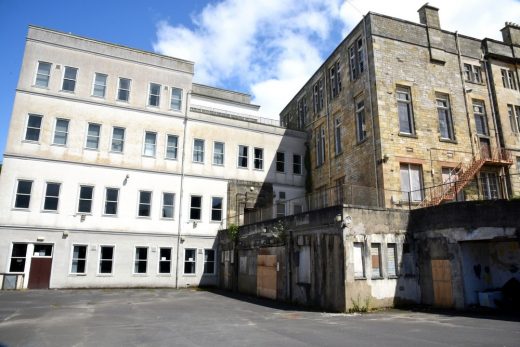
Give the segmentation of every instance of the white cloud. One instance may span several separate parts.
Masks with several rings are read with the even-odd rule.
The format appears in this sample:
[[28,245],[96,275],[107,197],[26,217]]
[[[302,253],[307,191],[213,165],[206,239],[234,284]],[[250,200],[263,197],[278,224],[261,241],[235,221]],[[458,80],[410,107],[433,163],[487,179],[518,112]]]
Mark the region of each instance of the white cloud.
[[[261,114],[273,118],[278,118],[278,114],[337,44],[362,18],[362,14],[372,11],[412,21],[418,22],[417,10],[426,0],[407,0],[399,2],[384,0],[274,0],[224,0],[215,4],[207,4],[203,10],[192,18],[192,24],[189,28],[160,21],[157,26],[157,38],[153,48],[158,52],[195,62],[195,81],[220,87],[253,93],[254,103],[261,105]],[[457,1],[437,0],[429,4],[440,8],[441,26],[445,29],[480,38],[487,37],[499,39],[504,22],[520,19],[520,2],[513,0],[461,0]]]

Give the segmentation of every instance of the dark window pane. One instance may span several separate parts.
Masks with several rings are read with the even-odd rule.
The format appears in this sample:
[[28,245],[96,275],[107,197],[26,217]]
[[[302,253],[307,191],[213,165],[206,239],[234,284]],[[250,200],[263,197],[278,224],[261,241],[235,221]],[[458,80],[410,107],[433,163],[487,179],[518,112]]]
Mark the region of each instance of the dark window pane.
[[39,128],[41,127],[42,117],[40,116],[31,115],[30,117],[29,115],[28,126],[34,128]]
[[195,261],[195,250],[193,249],[186,249],[185,252],[185,260],[188,261],[191,259],[193,261]]
[[112,273],[112,260],[102,260],[100,263],[100,273]]
[[140,261],[136,262],[134,270],[135,270],[135,273],[146,273],[147,262],[145,261]]
[[150,203],[151,197],[151,192],[140,192],[140,202],[143,203],[147,204]]
[[80,198],[83,199],[92,199],[93,193],[93,187],[82,186],[80,190]]
[[59,195],[59,191],[60,185],[58,184],[47,184],[46,193],[47,196],[53,196],[55,197]]
[[36,253],[40,256],[51,256],[52,254],[52,245],[35,245],[34,248],[34,253]]
[[196,209],[192,208],[190,211],[190,219],[196,220],[200,220],[201,213],[200,209]]
[[191,199],[191,206],[194,207],[200,208],[201,206],[201,197],[199,196],[192,196]]
[[15,207],[18,208],[28,208],[30,203],[30,195],[17,195],[16,198],[15,203]]
[[113,247],[101,247],[101,259],[112,259],[113,257]]
[[118,190],[116,189],[107,189],[106,194],[106,199],[110,201],[117,201],[118,195]]
[[171,249],[167,248],[161,248],[160,251],[160,256],[162,261],[163,259],[164,258],[165,258],[164,260],[171,260]]
[[161,261],[159,265],[159,272],[162,273],[170,273],[171,271],[171,265],[170,261]]
[[23,194],[30,194],[31,192],[32,185],[32,181],[19,181],[18,186],[18,188],[17,192]]
[[221,219],[221,210],[212,210],[212,217],[211,217],[213,221],[220,221]]
[[26,258],[21,259],[19,258],[14,258],[16,259],[11,259],[11,263],[10,265],[9,272],[24,272]]
[[193,262],[186,262],[184,268],[184,273],[189,274],[194,274],[195,272],[195,263]]
[[174,194],[166,193],[163,196],[163,201],[164,205],[173,205],[174,201]]
[[204,273],[209,274],[213,274],[214,272],[214,263],[212,262],[208,263],[205,263],[204,266]]
[[40,129],[28,128],[26,134],[26,138],[24,139],[31,141],[38,141],[39,139]]
[[46,197],[45,200],[44,206],[44,210],[57,210],[58,204],[58,198],[54,197]]
[[91,200],[80,200],[79,203],[78,212],[89,213],[91,213],[91,204],[92,204]]
[[141,216],[150,216],[150,207],[151,206],[147,205],[140,204],[139,206],[139,210],[138,215]]
[[25,257],[27,252],[27,244],[14,244],[12,250],[12,257]]
[[139,260],[146,260],[147,258],[147,248],[136,248],[136,259]]
[[162,217],[165,218],[173,218],[173,207],[171,206],[164,206],[162,210]]
[[214,261],[215,259],[215,251],[213,250],[205,250],[205,261]]
[[115,202],[107,202],[106,205],[105,210],[105,214],[117,214],[117,203]]

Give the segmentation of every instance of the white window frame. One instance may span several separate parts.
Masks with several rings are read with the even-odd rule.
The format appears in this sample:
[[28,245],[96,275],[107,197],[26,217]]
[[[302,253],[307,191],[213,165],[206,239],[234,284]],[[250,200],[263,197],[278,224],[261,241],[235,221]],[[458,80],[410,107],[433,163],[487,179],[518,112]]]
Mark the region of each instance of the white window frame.
[[[28,255],[29,247],[29,243],[25,242],[12,242],[10,245],[9,255],[8,272],[14,274],[19,274],[24,273],[26,268],[27,268],[27,261]],[[13,259],[23,259],[24,261],[24,271],[11,271],[11,265],[13,261]],[[26,247],[25,256],[23,257],[18,257],[20,256],[15,257],[13,256],[13,252],[15,244],[16,245],[25,245]]]
[[[81,184],[79,185],[78,194],[78,201],[77,205],[76,210],[78,214],[92,215],[93,203],[94,200],[95,186],[90,184]],[[79,211],[80,205],[80,203],[82,200],[87,201],[90,199],[82,199],[81,196],[81,189],[84,187],[88,187],[92,188],[92,197],[90,200],[90,212],[85,212]]]
[[[38,61],[37,63],[36,72],[33,85],[35,87],[48,89],[49,87],[50,80],[52,68],[53,64],[49,62],[43,61]],[[48,64],[49,66],[49,74],[47,75],[39,72],[40,64]],[[40,75],[45,76],[46,80],[46,84],[45,86],[41,85],[38,84],[38,76]]]
[[[275,155],[275,169],[277,173],[286,173],[285,156],[285,152],[281,151],[277,151]],[[282,166],[282,170],[279,170],[278,166],[279,164]],[[279,155],[281,155],[283,160],[279,160]]]
[[[203,254],[203,274],[206,275],[215,275],[216,273],[216,268],[217,260],[216,262],[217,257],[217,253],[215,249],[209,249],[205,248]],[[213,261],[207,261],[206,258],[206,252],[208,251],[212,251],[213,253]],[[213,263],[213,272],[206,272],[206,264],[209,263]]]
[[[118,154],[124,153],[125,144],[126,138],[126,128],[118,126],[113,126],[112,129],[110,145],[110,152],[115,153],[120,153]],[[123,137],[120,141],[120,139],[115,139],[114,137],[114,133],[116,129],[122,129],[123,131]],[[117,141],[121,143],[121,151],[114,150],[114,141]]]
[[[448,140],[455,141],[455,136],[453,120],[449,95],[437,93],[436,96],[436,106],[438,115],[439,129],[440,138],[444,140]],[[441,112],[445,112],[446,118],[446,124],[448,135],[448,137],[443,136],[441,129]]]
[[[19,178],[17,180],[13,204],[13,209],[20,210],[28,210],[30,209],[31,197],[34,184],[34,180]],[[16,206],[16,202],[18,195],[22,195],[30,197],[29,198],[28,206],[26,207],[18,207]],[[30,190],[28,194],[24,193],[18,193],[18,192],[20,181],[28,182],[32,183],[31,184]]]
[[[119,210],[119,208],[120,188],[116,187],[105,187],[104,191],[103,206],[103,216],[118,216]],[[106,213],[106,209],[107,205],[108,202],[113,203],[115,202],[116,206],[116,213],[114,214],[110,214]],[[111,200],[107,200],[107,193],[109,189],[112,190],[116,190],[117,192],[117,200],[115,201]]]
[[[150,157],[154,158],[156,157],[157,149],[158,136],[157,132],[151,131],[145,131],[143,139],[143,150],[142,155],[145,157]],[[154,140],[153,144],[148,144],[146,141],[148,135],[152,135],[154,136]],[[147,150],[151,148],[147,146],[154,146],[152,147],[153,151],[153,154],[147,154]]]
[[[166,138],[165,158],[171,160],[177,160],[178,158],[179,138],[177,135],[169,134],[167,134]],[[175,138],[175,142],[176,142],[175,146],[170,146],[169,141],[170,138]],[[169,150],[171,149],[174,149],[174,156],[170,156],[169,154]]]
[[[249,146],[247,145],[238,145],[237,165],[237,168],[243,169],[247,169],[248,168],[249,160]],[[242,159],[245,158],[246,160],[246,165],[244,166],[241,165],[241,159]],[[243,148],[247,149],[246,150],[246,156],[242,155],[241,150]]]
[[[174,220],[175,218],[175,204],[176,194],[172,192],[162,192],[161,197],[161,219]],[[164,200],[165,194],[169,194],[173,195],[173,200],[172,205],[165,205]],[[171,207],[172,211],[172,217],[165,217],[164,218],[163,211],[165,207]]]
[[[133,275],[137,275],[144,276],[148,274],[148,270],[149,270],[148,264],[150,252],[150,250],[148,246],[135,246],[134,249],[134,253],[132,267],[132,273]],[[137,249],[139,248],[146,249],[146,258],[145,260],[137,259]],[[136,268],[137,262],[144,262],[145,264],[145,272],[136,272]]]
[[[371,274],[371,278],[374,279],[379,279],[383,278],[382,266],[381,243],[375,242],[370,244],[370,254]],[[378,261],[378,265],[377,269],[378,273],[375,273],[376,269],[374,268],[373,255],[373,250],[376,249],[377,251]]]
[[[204,200],[202,195],[192,194],[194,195],[190,195],[189,215],[189,220],[192,221],[200,221],[202,220],[203,204],[203,200]],[[192,219],[191,216],[191,211],[194,207],[192,205],[192,198],[195,197],[200,197],[200,207],[196,207],[194,208],[199,209],[199,219]]]
[[[475,99],[472,102],[473,113],[474,115],[475,128],[477,135],[485,136],[489,136],[489,129],[486,110],[484,101]],[[483,123],[484,128],[482,134],[479,130],[477,124],[477,118],[481,118]]]
[[[122,77],[118,77],[118,84],[117,91],[116,100],[120,102],[124,102],[128,103],[130,100],[130,96],[131,86],[132,80],[128,78]],[[128,81],[128,89],[122,88],[121,85],[121,80],[123,79]],[[127,99],[125,100],[121,99],[120,96],[120,91],[126,91],[127,93]]]
[[[400,165],[400,174],[402,197],[403,201],[408,202],[408,197],[409,195],[412,203],[413,202],[419,202],[423,200],[424,192],[423,193],[424,187],[422,164],[415,164],[411,163],[401,162]],[[402,167],[406,167],[408,175],[408,180],[407,182],[409,186],[410,190],[410,196],[408,193],[407,191],[403,189],[403,185],[401,172]],[[419,182],[419,189],[415,189],[412,185],[413,181],[412,176],[412,167],[418,168]]]
[[[67,146],[68,142],[69,127],[70,123],[70,119],[64,118],[56,118],[54,123],[53,140],[52,144],[56,146]],[[67,130],[65,131],[60,131],[57,130],[57,126],[59,121],[66,121],[67,125]],[[60,133],[64,133],[65,143],[61,144],[60,143],[56,143],[56,135],[58,132]]]
[[[116,246],[113,244],[100,244],[98,247],[99,251],[98,252],[98,258],[96,275],[99,276],[113,276],[114,272],[115,257],[116,251]],[[102,254],[102,249],[103,247],[107,247],[112,248],[112,258],[108,259],[103,259],[101,258]],[[104,261],[111,261],[111,272],[101,272],[101,262]]]
[[[302,155],[293,153],[293,160],[292,164],[293,168],[292,171],[294,175],[302,175],[303,173],[303,157]],[[299,163],[296,163],[294,159],[297,157],[299,157]],[[297,170],[295,170],[296,167],[300,168]]]
[[[151,190],[139,190],[138,192],[138,196],[137,203],[138,201],[137,208],[137,217],[140,218],[148,218],[148,219],[152,217],[152,207],[153,195],[153,191]],[[149,203],[145,203],[141,202],[141,194],[143,193],[149,193],[150,197],[150,199]],[[148,206],[149,210],[149,214],[147,215],[140,215],[140,209],[141,205],[145,205]]]
[[[210,221],[213,222],[220,222],[223,220],[224,202],[224,198],[220,196],[212,196],[210,200]],[[221,219],[213,219],[213,212],[214,210],[218,211],[218,209],[216,209],[213,207],[213,203],[214,199],[221,199],[220,218]]]
[[[158,250],[158,263],[157,274],[162,276],[171,275],[172,273],[173,248],[171,247],[159,247]],[[170,250],[170,259],[168,260],[162,260],[161,257],[161,250],[164,250],[162,249],[166,249]],[[169,272],[161,272],[161,263],[169,263]]]
[[[71,93],[75,93],[77,85],[78,73],[79,69],[74,67],[68,66],[64,66],[63,71],[62,79],[61,90],[59,91]],[[64,86],[65,80],[72,81],[74,81],[74,86],[73,90],[67,90],[63,88]],[[74,79],[66,78],[65,76],[67,69],[73,69],[76,71]]]
[[[160,106],[161,93],[162,85],[157,83],[150,82],[149,85],[148,93],[148,97],[147,106],[152,107],[159,108]],[[158,94],[152,94],[152,85],[155,85],[159,87]],[[157,99],[157,105],[151,103],[152,96],[156,97]]]
[[[192,162],[194,163],[198,163],[202,164],[204,163],[205,149],[205,141],[204,139],[194,138],[193,142],[192,151]],[[195,144],[197,141],[201,141],[202,143],[202,150],[196,152],[201,154],[201,160],[196,160],[196,155]]]
[[[264,149],[259,147],[254,147],[253,150],[253,169],[256,170],[263,171],[264,169]],[[261,156],[261,158],[257,157],[256,156],[256,151],[257,149],[260,150]],[[256,167],[257,159],[260,166],[259,168]]]
[[[221,141],[214,141],[213,144],[213,159],[212,164],[216,166],[224,166],[225,162],[225,143]],[[222,146],[222,163],[216,163],[216,146],[217,144],[221,144]]]
[[[170,110],[178,112],[182,112],[183,91],[181,88],[171,87],[169,88],[171,89],[170,96]],[[180,96],[178,99],[174,99],[174,91],[178,91],[180,92]],[[178,109],[173,107],[173,105],[174,101],[176,101],[180,104],[179,105]]]
[[[78,276],[83,276],[87,275],[88,265],[88,256],[89,248],[88,244],[78,244],[74,243],[71,248],[70,259],[71,259],[70,264],[69,271],[69,275]],[[74,262],[75,259],[79,260],[83,260],[85,262],[84,271],[82,272],[74,272],[72,271]],[[74,248],[77,247],[85,247],[85,258],[74,258]]]
[[[100,142],[102,127],[102,125],[98,123],[88,122],[90,123],[87,123],[85,147],[85,149],[98,151],[100,147]],[[91,135],[89,135],[89,129],[91,125],[95,125],[99,126],[99,133],[97,136]],[[89,138],[95,138],[97,139],[96,143],[96,147],[88,147]]]
[[[385,260],[386,265],[387,277],[390,278],[397,278],[399,274],[398,267],[398,263],[397,244],[395,243],[387,243],[386,246],[387,251],[386,254],[386,262]],[[393,253],[394,259],[394,265],[392,269],[390,266],[389,260],[390,258],[390,254]]]
[[[99,73],[95,72],[94,75],[93,79],[91,92],[91,96],[104,99],[106,95],[106,93],[108,82],[108,76],[107,74]],[[98,75],[100,77],[104,77],[104,84],[98,84],[97,79]],[[96,86],[102,89],[102,95],[97,95],[95,94],[96,90]]]
[[[29,113],[26,120],[26,125],[24,134],[23,141],[28,142],[39,143],[40,140],[43,127],[43,115],[41,115]],[[37,129],[38,131],[38,138],[37,140],[27,139],[28,131],[30,129]],[[34,126],[29,126],[29,121],[31,117],[35,117],[40,118],[40,124],[39,128],[33,127]]]
[[[60,199],[62,184],[61,182],[51,181],[46,181],[44,187],[43,194],[43,198],[42,211],[49,212],[56,212],[56,214],[59,210],[60,204]],[[49,184],[54,184],[58,185],[58,194],[57,196],[51,195],[47,195],[47,189]],[[46,209],[45,206],[47,198],[57,199],[56,209]]]
[[[184,248],[183,253],[184,253],[183,262],[183,275],[192,276],[196,276],[197,272],[197,248]],[[186,268],[186,266],[185,266],[187,262],[192,263],[194,263],[194,271],[189,273],[187,273],[185,272]],[[188,250],[193,250],[194,252],[194,257],[192,261],[187,261],[186,256],[186,251]]]

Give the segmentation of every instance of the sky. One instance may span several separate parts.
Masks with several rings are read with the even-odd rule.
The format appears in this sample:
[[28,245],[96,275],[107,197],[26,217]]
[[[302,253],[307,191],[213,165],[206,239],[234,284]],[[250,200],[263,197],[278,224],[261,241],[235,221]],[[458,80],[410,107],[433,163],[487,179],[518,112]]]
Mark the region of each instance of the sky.
[[[66,32],[94,39],[173,56],[195,62],[194,82],[252,94],[253,102],[261,106],[260,111],[262,117],[277,119],[279,113],[333,50],[367,12],[371,11],[417,22],[417,11],[426,0],[229,0],[212,1],[192,0],[156,0],[152,1],[130,0],[37,0],[0,0],[0,42],[5,50],[0,56],[0,161],[2,161],[28,26],[30,24]],[[520,22],[520,0],[431,0],[430,5],[440,8],[441,28],[480,38],[488,37],[501,40],[500,30],[506,21]]]

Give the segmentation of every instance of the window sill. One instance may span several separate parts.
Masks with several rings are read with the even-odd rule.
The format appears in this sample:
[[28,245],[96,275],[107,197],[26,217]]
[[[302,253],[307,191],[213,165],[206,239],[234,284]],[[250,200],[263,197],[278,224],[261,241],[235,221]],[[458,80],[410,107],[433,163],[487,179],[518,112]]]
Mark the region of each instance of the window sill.
[[377,276],[379,277],[371,277],[371,280],[384,280],[385,278],[381,276]]
[[439,137],[439,141],[442,142],[447,143],[458,144],[458,142],[456,140],[452,139],[445,138]]
[[179,110],[171,108],[170,107],[169,111],[182,114],[182,110]]
[[415,134],[412,134],[400,132],[399,131],[398,136],[404,137],[417,139],[419,137]]
[[253,171],[263,172],[265,170],[263,169],[254,168]]
[[155,159],[156,158],[155,155],[147,155],[143,154],[142,157],[147,158]]
[[99,148],[92,148],[86,147],[83,149],[90,151],[99,152]]
[[470,83],[474,85],[485,86],[486,84],[482,82],[478,82],[469,80],[465,80],[466,83]]
[[170,273],[159,273],[158,272],[157,277],[163,277],[167,278],[168,277],[172,277],[172,274]]
[[173,221],[176,219],[174,218],[160,217],[160,220],[167,221]]
[[85,277],[88,275],[85,273],[69,273],[69,277]]
[[93,215],[92,212],[83,212],[77,211],[75,215],[73,216],[83,215],[87,216],[91,216]]
[[286,172],[284,171],[276,171],[277,174],[286,174]]
[[171,158],[165,157],[164,159],[168,161],[178,161],[178,159],[176,158]]
[[198,275],[194,274],[183,274],[184,277],[195,277]]
[[149,105],[149,104],[145,107],[155,109],[159,109],[159,106],[153,105]]
[[151,216],[136,216],[136,219],[150,220],[152,219]]
[[67,144],[57,144],[53,143],[49,146],[57,147],[66,148],[68,147]]
[[116,214],[102,214],[101,216],[103,217],[116,218],[119,216]]
[[104,100],[105,98],[105,96],[101,96],[91,95],[91,97],[98,99],[100,99]]
[[366,142],[367,142],[368,138],[369,137],[365,137],[365,138],[361,140],[357,140],[356,145],[360,145]]
[[49,90],[51,89],[47,86],[48,87],[40,86],[39,86],[35,84],[34,83],[31,87],[37,88],[40,89]]
[[108,273],[106,274],[96,274],[96,277],[113,277],[113,274],[112,273],[108,274]]
[[58,210],[41,210],[41,213],[45,213],[58,214]]
[[15,207],[11,208],[11,211],[17,211],[26,212],[30,212],[30,208],[20,208]]
[[129,104],[129,100],[122,100],[116,99],[116,102],[127,104]]
[[391,279],[397,279],[400,277],[396,275],[391,275],[393,276],[389,276],[386,278]]
[[204,164],[204,162],[194,161],[191,162],[194,164]]
[[62,89],[58,91],[61,92],[71,94],[75,94],[75,91],[64,90]]
[[134,273],[133,272],[132,277],[148,277],[148,274],[146,273]]
[[212,220],[211,219],[210,224],[221,224],[222,222],[222,220]]
[[216,276],[216,273],[203,273],[203,276],[209,276],[213,277]]
[[365,280],[368,278],[364,277],[354,277],[355,280]]
[[22,139],[22,143],[24,143],[35,144],[40,145],[40,141],[28,140],[24,139],[23,141]]
[[237,169],[247,170],[250,168],[246,167],[243,167],[237,166]]
[[123,155],[124,153],[125,152],[113,151],[109,151],[110,155],[111,154]]

